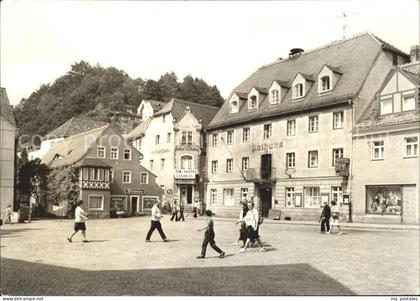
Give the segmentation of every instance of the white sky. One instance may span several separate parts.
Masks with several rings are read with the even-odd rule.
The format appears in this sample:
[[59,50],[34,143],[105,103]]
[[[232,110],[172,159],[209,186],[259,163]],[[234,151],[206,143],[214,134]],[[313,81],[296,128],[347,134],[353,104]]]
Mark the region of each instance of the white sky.
[[217,2],[192,1],[162,2],[131,1],[127,2],[97,1],[49,1],[7,0],[1,2],[1,86],[6,88],[11,104],[17,104],[22,97],[27,97],[43,83],[51,82],[68,71],[72,63],[85,60],[92,64],[98,63],[105,67],[113,66],[126,72],[133,78],[156,79],[166,72],[174,71],[180,80],[187,74],[204,79],[208,84],[217,85],[223,97],[227,97],[232,89],[262,65],[274,61],[280,57],[287,57],[289,49],[298,47],[308,50],[342,39],[343,10],[348,14],[346,36],[351,36],[365,31],[369,31],[402,50],[408,53],[411,45],[419,44],[419,1],[308,1],[294,2],[290,1],[248,2],[233,1]]

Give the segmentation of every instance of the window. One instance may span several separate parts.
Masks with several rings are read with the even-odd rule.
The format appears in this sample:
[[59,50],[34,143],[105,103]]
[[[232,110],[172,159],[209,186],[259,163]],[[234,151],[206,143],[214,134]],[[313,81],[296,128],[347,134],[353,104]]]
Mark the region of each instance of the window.
[[333,112],[333,129],[339,129],[343,128],[344,118],[344,112],[342,111],[338,112]]
[[321,206],[320,188],[318,187],[304,187],[304,206],[307,208],[320,208]]
[[218,161],[216,160],[214,161],[212,161],[211,166],[211,168],[212,174],[216,174],[218,171]]
[[249,167],[249,157],[242,157],[242,171],[246,171]]
[[187,170],[192,169],[193,169],[193,157],[188,155],[186,156],[182,156],[181,159],[181,169]]
[[309,119],[309,131],[310,133],[315,132],[319,131],[318,130],[318,116],[310,116]]
[[343,148],[336,148],[338,149],[333,149],[332,162],[332,166],[335,166],[336,162],[336,159],[341,158],[343,158]]
[[154,160],[150,160],[149,162],[150,170],[153,170]]
[[89,195],[88,208],[90,210],[103,210],[103,200],[105,198],[101,195]]
[[308,167],[312,168],[314,167],[318,167],[318,151],[309,151],[308,156]]
[[192,132],[190,131],[182,131],[182,145],[192,145]]
[[303,97],[303,84],[301,83],[294,85],[294,99]]
[[212,146],[215,147],[218,145],[218,134],[213,134],[212,137]]
[[211,189],[210,192],[210,204],[213,205],[216,203],[217,197],[217,190],[215,189]]
[[266,139],[270,139],[272,136],[272,125],[270,124],[266,124],[264,125],[263,138]]
[[286,206],[289,207],[294,207],[296,206],[295,199],[295,191],[294,187],[286,187],[285,194],[286,192]]
[[166,116],[164,113],[162,116],[162,122],[165,123],[166,121]]
[[275,89],[273,90],[271,90],[270,99],[271,100],[270,103],[273,104],[278,104],[280,102],[279,95],[279,90]]
[[98,146],[97,149],[97,157],[100,158],[105,158],[105,147],[103,146]]
[[132,156],[132,152],[131,149],[125,149],[124,152],[124,160],[131,160]]
[[160,141],[160,135],[156,135],[155,138],[155,144],[158,145]]
[[243,131],[243,142],[248,142],[250,138],[250,128],[244,128]]
[[414,95],[410,95],[412,96],[405,96],[403,97],[402,108],[403,111],[407,111],[414,110],[416,108],[415,103],[415,99]]
[[235,101],[231,101],[230,106],[230,114],[234,114],[238,113],[239,109],[238,101],[234,100]]
[[148,184],[148,173],[146,172],[142,172],[141,175],[140,180],[140,184]]
[[257,98],[254,94],[253,96],[250,96],[249,101],[248,109],[253,110],[251,109],[256,109],[257,107]]
[[336,187],[331,187],[331,200],[336,202],[338,206],[340,206],[341,207],[343,203],[343,194],[341,185]]
[[393,215],[401,215],[403,202],[402,195],[402,186],[366,186],[366,213],[370,214]]
[[165,159],[163,158],[161,158],[160,163],[161,161],[160,168],[162,171],[165,167]]
[[380,160],[384,159],[384,141],[382,140],[378,140],[380,141],[373,141],[372,144],[372,160]]
[[118,159],[119,157],[119,155],[118,148],[114,147],[111,148],[110,158],[113,159]]
[[234,140],[234,131],[227,131],[227,144],[233,144]]
[[294,152],[292,153],[287,153],[286,156],[286,165],[288,169],[292,169],[295,168],[295,154]]
[[131,182],[131,171],[123,171],[123,184],[130,184]]
[[167,133],[167,143],[170,143],[171,141],[171,133]]
[[232,173],[233,167],[233,159],[227,159],[226,164],[226,172],[228,173]]
[[328,76],[323,76],[320,80],[320,87],[319,91],[321,92],[325,92],[331,90],[331,86],[330,77]]
[[388,99],[381,100],[381,115],[388,114],[392,113],[393,111],[393,101],[392,97]]
[[112,184],[114,177],[114,171],[115,170],[111,169],[110,170],[109,178],[110,177],[109,179]]
[[232,189],[223,189],[223,197],[224,205],[227,206],[234,206],[234,190]]
[[404,140],[404,150],[405,148],[404,155],[406,157],[417,157],[418,155],[418,137],[416,136],[412,137],[405,137]]
[[241,200],[247,199],[248,201],[248,194],[249,196],[248,188],[241,188]]
[[287,123],[287,136],[294,136],[296,133],[296,120],[288,120]]

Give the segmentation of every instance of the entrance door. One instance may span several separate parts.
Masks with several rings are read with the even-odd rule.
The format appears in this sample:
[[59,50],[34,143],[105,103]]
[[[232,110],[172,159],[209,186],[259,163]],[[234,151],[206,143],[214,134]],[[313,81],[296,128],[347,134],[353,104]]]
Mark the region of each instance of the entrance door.
[[138,212],[138,204],[139,196],[132,196],[130,197],[131,201],[131,213],[134,214],[137,212]]
[[192,199],[193,197],[192,192],[193,194],[193,189],[192,185],[183,185],[181,188],[181,193],[180,197],[181,201],[185,204],[192,204]]
[[261,156],[261,178],[264,179],[270,179],[271,177],[271,154],[265,154]]
[[270,188],[262,188],[260,189],[261,207],[261,213],[263,217],[268,217],[269,209],[273,208],[272,207],[272,189]]

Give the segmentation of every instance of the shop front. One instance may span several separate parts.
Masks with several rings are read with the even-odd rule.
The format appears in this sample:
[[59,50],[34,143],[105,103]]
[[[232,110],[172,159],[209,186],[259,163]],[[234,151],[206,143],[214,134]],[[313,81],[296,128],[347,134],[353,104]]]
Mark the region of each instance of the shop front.
[[185,205],[192,207],[193,201],[194,203],[195,198],[199,198],[199,196],[197,184],[198,170],[194,169],[179,169],[175,171],[174,177],[175,181],[177,198]]

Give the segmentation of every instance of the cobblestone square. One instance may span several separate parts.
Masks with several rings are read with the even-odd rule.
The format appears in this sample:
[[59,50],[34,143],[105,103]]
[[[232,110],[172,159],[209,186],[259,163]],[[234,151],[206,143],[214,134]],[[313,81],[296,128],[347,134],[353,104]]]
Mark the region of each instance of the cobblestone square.
[[30,223],[1,226],[1,287],[3,295],[220,295],[396,295],[419,294],[419,231],[412,230],[345,229],[344,235],[320,235],[318,227],[305,225],[289,225],[266,221],[261,227],[260,234],[268,249],[264,254],[254,248],[241,255],[237,246],[233,246],[239,230],[232,219],[215,219],[216,244],[228,255],[222,259],[209,247],[206,259],[195,259],[200,252],[203,233],[195,231],[205,223],[204,219],[188,219],[184,222],[170,222],[169,215],[162,219],[163,230],[171,241],[167,243],[162,242],[156,230],[150,244],[144,241],[150,222],[149,217],[96,220],[89,220],[87,224],[88,243],[82,243],[82,236],[78,233],[70,244],[66,238],[73,228],[73,220],[38,220]]

